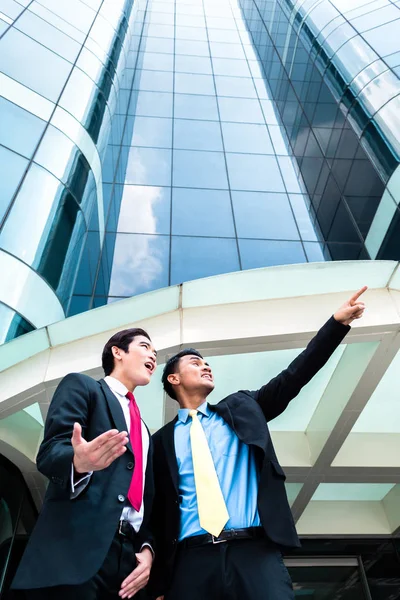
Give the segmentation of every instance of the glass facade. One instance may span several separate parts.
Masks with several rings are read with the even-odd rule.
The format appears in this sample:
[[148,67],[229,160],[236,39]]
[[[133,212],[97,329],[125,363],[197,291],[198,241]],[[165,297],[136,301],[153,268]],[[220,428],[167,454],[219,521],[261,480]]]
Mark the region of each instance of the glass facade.
[[[390,34],[400,16],[399,3],[388,0],[346,3],[309,0],[296,4],[274,0],[64,0],[59,2],[0,0],[0,262],[7,263],[8,282],[0,296],[0,306],[6,318],[0,320],[0,341],[5,341],[32,328],[127,297],[197,278],[245,269],[311,261],[387,258],[398,259],[400,227],[399,110],[400,47]],[[26,290],[13,274],[24,267],[30,280],[31,304],[41,308],[42,315],[26,309]]]
[[104,261],[111,267],[110,286],[106,286],[102,277],[91,299],[89,294],[77,293],[74,298],[77,308],[96,306],[135,294],[201,277],[255,267],[298,262],[325,260],[322,238],[308,211],[309,201],[298,167],[293,157],[255,50],[249,37],[245,20],[237,2],[196,2],[140,2],[128,64],[134,74],[131,87],[126,89],[126,109],[115,117],[122,131],[121,143],[109,146],[109,154],[119,158],[123,173],[109,170],[105,184],[114,209],[106,224]]

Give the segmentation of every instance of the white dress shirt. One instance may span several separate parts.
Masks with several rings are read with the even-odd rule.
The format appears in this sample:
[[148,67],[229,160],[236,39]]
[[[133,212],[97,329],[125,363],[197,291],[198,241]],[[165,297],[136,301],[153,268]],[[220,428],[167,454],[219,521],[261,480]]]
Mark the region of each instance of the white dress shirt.
[[[130,431],[130,422],[129,399],[125,397],[129,390],[121,382],[115,378],[107,375],[104,380],[119,402],[121,406],[125,419],[127,428],[128,436]],[[144,503],[143,501],[138,512],[130,505],[124,507],[121,516],[121,520],[125,520],[129,522],[137,533],[142,525],[144,510]],[[74,499],[82,492],[89,483],[92,472],[86,475],[78,481],[74,482],[74,470],[72,464],[71,479],[71,498]],[[144,491],[146,467],[147,467],[147,459],[149,447],[149,435],[147,429],[142,420],[142,426],[143,470],[143,491]]]

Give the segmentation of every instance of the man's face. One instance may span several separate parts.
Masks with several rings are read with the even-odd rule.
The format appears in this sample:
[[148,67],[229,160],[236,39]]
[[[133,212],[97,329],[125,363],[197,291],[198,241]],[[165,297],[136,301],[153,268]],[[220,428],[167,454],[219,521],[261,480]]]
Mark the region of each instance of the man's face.
[[120,359],[120,366],[122,374],[129,380],[133,382],[135,386],[143,386],[148,384],[156,368],[157,364],[156,360],[157,354],[150,340],[144,336],[141,335],[134,338],[130,344],[127,352],[113,346],[114,353],[117,352]]
[[212,372],[208,363],[203,359],[194,355],[188,355],[182,357],[179,362],[175,378],[173,382],[179,384],[182,390],[192,393],[197,391],[207,396],[212,392],[215,386]]

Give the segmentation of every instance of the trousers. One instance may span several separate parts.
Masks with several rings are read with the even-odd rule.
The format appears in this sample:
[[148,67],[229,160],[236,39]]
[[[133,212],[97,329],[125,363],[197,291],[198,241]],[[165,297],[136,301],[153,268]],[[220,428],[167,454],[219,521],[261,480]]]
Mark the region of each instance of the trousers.
[[171,586],[165,596],[166,600],[294,600],[294,595],[291,579],[284,563],[280,549],[263,539],[258,540],[236,540],[215,544],[211,544],[179,550]]
[[[135,552],[140,551],[131,540],[126,537],[116,533],[112,541],[110,548],[100,569],[90,580],[80,585],[71,585],[43,588],[32,590],[26,590],[26,596],[27,600],[114,600],[119,598],[118,591],[119,593],[123,581],[134,569],[136,565],[136,561]],[[143,589],[133,597],[137,600],[144,598],[143,593]]]

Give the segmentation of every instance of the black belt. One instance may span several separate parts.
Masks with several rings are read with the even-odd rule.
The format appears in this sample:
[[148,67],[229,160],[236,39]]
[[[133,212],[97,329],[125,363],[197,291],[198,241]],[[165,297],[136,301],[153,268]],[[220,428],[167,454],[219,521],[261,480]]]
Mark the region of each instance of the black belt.
[[118,534],[129,539],[130,541],[134,542],[137,536],[136,532],[132,526],[128,521],[124,520],[120,520],[119,525],[117,531]]
[[242,539],[258,539],[264,537],[265,533],[263,527],[250,527],[248,528],[223,530],[220,535],[216,537],[209,533],[188,537],[181,541],[179,545],[180,548],[189,548],[209,544],[217,544]]

